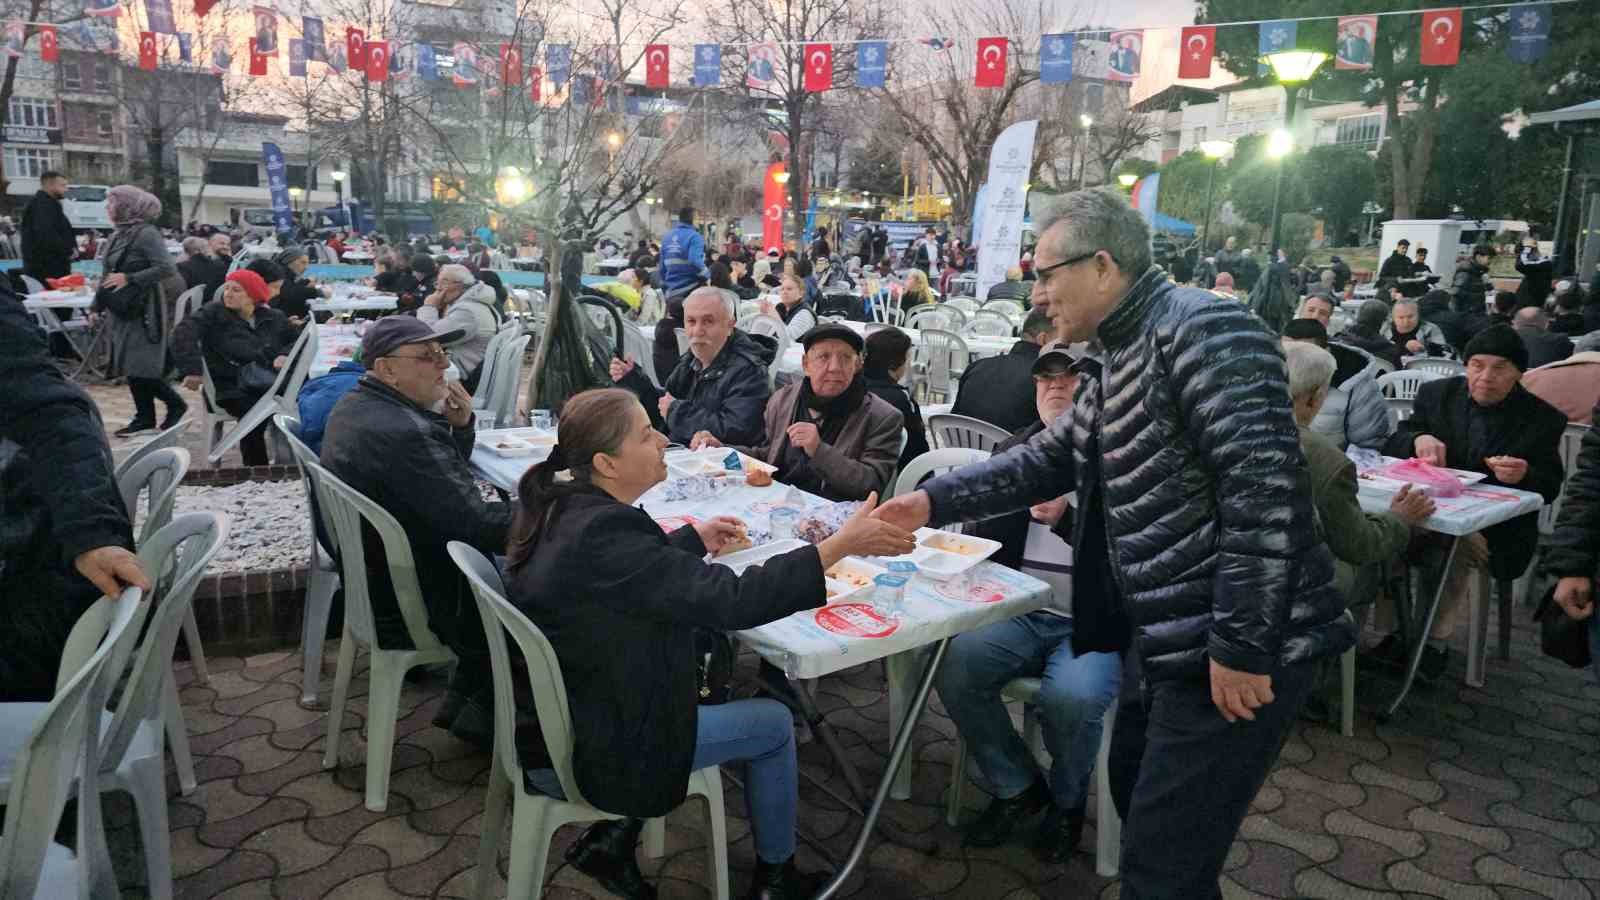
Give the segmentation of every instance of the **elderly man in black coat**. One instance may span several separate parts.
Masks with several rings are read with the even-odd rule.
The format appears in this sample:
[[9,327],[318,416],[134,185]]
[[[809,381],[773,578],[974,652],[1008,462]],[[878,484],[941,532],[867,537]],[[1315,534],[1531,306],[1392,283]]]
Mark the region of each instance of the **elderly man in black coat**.
[[[1389,456],[1420,459],[1438,466],[1486,473],[1485,484],[1502,485],[1539,493],[1548,504],[1561,490],[1563,471],[1558,444],[1567,423],[1565,415],[1521,386],[1520,377],[1528,362],[1527,348],[1512,327],[1498,324],[1479,333],[1465,347],[1467,375],[1424,383],[1413,402],[1413,416],[1400,423],[1384,449]],[[1419,672],[1425,677],[1438,677],[1447,663],[1447,641],[1456,626],[1468,568],[1485,565],[1494,579],[1514,579],[1528,567],[1538,540],[1537,513],[1528,513],[1463,539],[1449,571],[1441,575],[1449,580],[1428,638]],[[1444,561],[1440,541],[1423,536],[1413,548],[1436,570]],[[1379,655],[1393,657],[1400,649],[1392,633],[1379,648]],[[1391,618],[1388,607],[1380,605],[1378,627],[1383,630]]]
[[24,209],[21,219],[21,249],[25,273],[43,282],[48,278],[59,278],[70,274],[72,260],[77,250],[75,235],[61,203],[68,186],[66,176],[52,171],[40,175],[40,188]]

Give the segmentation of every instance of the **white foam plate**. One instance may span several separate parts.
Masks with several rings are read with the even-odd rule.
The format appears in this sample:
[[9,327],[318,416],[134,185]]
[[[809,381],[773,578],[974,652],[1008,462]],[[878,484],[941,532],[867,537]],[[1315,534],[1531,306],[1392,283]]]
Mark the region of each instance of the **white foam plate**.
[[[689,477],[701,475],[711,475],[727,472],[723,461],[731,450],[727,448],[706,448],[698,451],[673,451],[666,454],[666,460],[669,469],[675,477]],[[739,452],[740,462],[745,472],[755,469],[776,473],[776,467]]]
[[742,573],[749,566],[759,564],[773,557],[807,545],[804,541],[792,538],[779,540],[722,556],[713,558],[712,562],[726,566],[738,573]]
[[828,603],[840,603],[872,588],[874,577],[887,572],[885,568],[859,559],[846,557],[824,572],[829,588],[834,594],[828,598]]
[[924,527],[916,530],[917,546],[910,554],[894,559],[903,559],[916,563],[920,574],[935,580],[943,580],[971,569],[997,552],[1001,544],[995,540]]

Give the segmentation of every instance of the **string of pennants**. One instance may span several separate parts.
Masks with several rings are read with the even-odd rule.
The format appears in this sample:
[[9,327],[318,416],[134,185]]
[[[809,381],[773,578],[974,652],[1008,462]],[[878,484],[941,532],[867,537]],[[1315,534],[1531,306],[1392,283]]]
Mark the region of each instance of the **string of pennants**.
[[[1509,57],[1530,64],[1547,53],[1554,5],[1577,0],[1545,0],[1537,2],[1199,25],[1180,27],[1178,79],[1205,79],[1211,77],[1219,28],[1256,27],[1260,55],[1297,47],[1298,22],[1337,18],[1335,46],[1329,48],[1337,70],[1369,71],[1381,18],[1392,15],[1421,15],[1418,61],[1424,66],[1453,66],[1459,62],[1464,10],[1503,9],[1509,11]],[[570,84],[575,99],[599,104],[620,69],[613,53],[602,53],[575,62],[573,44],[547,44],[543,61],[525,62],[522,46],[503,42],[489,72],[480,63],[478,45],[462,41],[452,45],[448,76],[458,88],[484,84],[490,91],[527,86],[531,100],[539,102],[546,79],[559,90]],[[301,37],[287,40],[288,75],[305,78],[309,61],[323,62],[337,72],[356,71],[373,83],[414,74],[431,81],[441,78],[439,53],[431,43],[374,40],[361,29],[347,26],[343,42],[328,43],[322,18],[303,15]],[[1068,83],[1076,77],[1131,82],[1141,74],[1145,32],[1171,27],[1068,32],[1043,35],[1039,51],[1039,80],[1046,84]],[[855,88],[885,87],[890,44],[915,42],[938,52],[950,52],[956,43],[947,36],[794,44],[803,48],[802,88],[810,93],[833,90],[835,51],[855,47]],[[693,86],[722,85],[722,51],[725,46],[748,47],[747,87],[759,89],[772,87],[780,64],[779,41],[740,45],[701,43],[693,45]],[[58,62],[61,26],[84,49],[100,50],[85,19],[68,26],[12,20],[4,25],[3,51],[11,57],[23,57],[28,25],[36,27],[42,61]],[[139,37],[139,68],[154,71],[160,63],[157,34],[175,37],[182,63],[193,65],[193,35],[177,30],[170,0],[145,0],[149,27]],[[254,35],[248,39],[249,75],[266,76],[269,59],[279,57],[278,12],[270,6],[255,6]],[[980,88],[1004,87],[1012,44],[1006,37],[979,37],[975,49],[973,85]],[[644,46],[646,87],[670,87],[672,46],[660,43]],[[123,13],[118,0],[90,0],[84,14],[92,19],[114,19]],[[214,75],[229,72],[233,61],[226,44],[214,47],[207,64]],[[194,0],[195,15],[203,18],[218,0]],[[114,30],[108,50],[117,50]],[[586,68],[586,74],[574,74],[575,65]]]

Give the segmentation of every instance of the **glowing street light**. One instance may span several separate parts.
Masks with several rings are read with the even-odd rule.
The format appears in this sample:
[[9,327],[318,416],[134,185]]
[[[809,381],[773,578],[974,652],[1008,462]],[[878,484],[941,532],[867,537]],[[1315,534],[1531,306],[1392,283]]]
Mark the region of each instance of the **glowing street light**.
[[1202,152],[1212,163],[1208,177],[1208,184],[1204,223],[1202,227],[1200,244],[1202,257],[1205,250],[1209,231],[1215,175],[1219,161],[1232,152],[1234,146],[1231,141],[1216,139],[1201,142],[1199,146]]
[[1123,173],[1116,178],[1123,188],[1130,189],[1138,182],[1139,176],[1133,173]]
[[1272,131],[1269,135],[1266,150],[1269,157],[1276,159],[1280,159],[1293,151],[1294,147],[1294,136],[1286,129],[1280,128]]
[[1079,118],[1080,126],[1085,130],[1090,129],[1093,125],[1093,117],[1087,114],[1080,114]]
[[1232,141],[1220,140],[1209,140],[1201,142],[1199,146],[1203,154],[1209,159],[1217,160],[1229,155],[1234,146]]
[[530,184],[516,167],[503,167],[496,181],[496,189],[497,197],[503,205],[516,205],[525,201],[531,192]]
[[[1281,160],[1293,151],[1293,139],[1287,130],[1293,126],[1295,87],[1313,77],[1317,70],[1329,57],[1326,52],[1293,48],[1266,55],[1266,59],[1281,84],[1286,88],[1286,99],[1284,129],[1276,130],[1269,138],[1267,149],[1269,157]],[[1279,249],[1281,230],[1279,215],[1279,203],[1284,172],[1280,161],[1275,180],[1272,220],[1272,249],[1274,253]]]

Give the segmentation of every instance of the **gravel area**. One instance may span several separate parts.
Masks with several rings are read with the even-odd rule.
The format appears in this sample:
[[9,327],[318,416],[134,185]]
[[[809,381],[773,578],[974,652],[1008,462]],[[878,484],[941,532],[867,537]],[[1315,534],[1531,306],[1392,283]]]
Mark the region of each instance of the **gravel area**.
[[227,515],[230,530],[227,542],[212,560],[208,571],[218,574],[306,566],[309,554],[308,516],[303,487],[298,478],[274,482],[245,482],[223,487],[184,486],[179,488],[173,515],[191,512],[216,511]]

